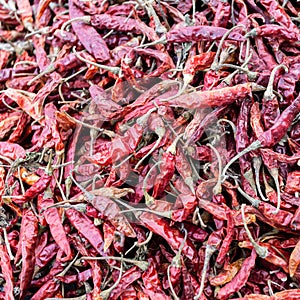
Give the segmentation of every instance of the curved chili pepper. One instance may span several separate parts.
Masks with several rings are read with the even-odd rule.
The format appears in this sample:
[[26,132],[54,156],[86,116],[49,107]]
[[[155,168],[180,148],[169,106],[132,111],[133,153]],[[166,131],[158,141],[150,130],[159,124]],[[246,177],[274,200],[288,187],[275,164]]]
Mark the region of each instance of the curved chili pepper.
[[101,255],[105,255],[103,247],[104,247],[104,243],[103,239],[102,234],[99,229],[95,226],[91,220],[83,214],[78,211],[74,209],[70,208],[65,211],[65,213],[69,221],[90,243]]
[[[175,251],[178,250],[182,242],[183,236],[179,230],[170,226],[167,221],[153,214],[144,212],[139,217],[142,224],[150,230],[163,237]],[[199,262],[199,258],[195,248],[188,238],[183,247],[182,252],[185,256],[191,260],[196,266]]]
[[[110,55],[109,50],[104,40],[94,28],[86,24],[74,23],[73,21],[72,26],[78,38],[85,47],[89,52],[91,54],[95,57],[97,61],[106,61],[110,59]],[[76,18],[84,16],[84,13],[80,9],[76,7],[72,0],[68,0],[70,18]]]
[[13,290],[14,290],[13,279],[13,271],[8,253],[4,242],[1,236],[0,237],[0,258],[2,273],[5,281],[4,290],[5,295],[3,299],[8,300],[14,299],[14,295]]
[[54,279],[51,279],[45,283],[32,297],[31,299],[36,300],[45,299],[50,297],[54,297],[57,292],[59,289],[60,285],[58,280]]
[[228,283],[219,290],[217,294],[217,299],[227,299],[237,291],[244,286],[247,281],[250,274],[250,271],[254,268],[257,255],[256,256],[256,251],[253,249],[250,256],[245,259],[239,271],[235,277]]

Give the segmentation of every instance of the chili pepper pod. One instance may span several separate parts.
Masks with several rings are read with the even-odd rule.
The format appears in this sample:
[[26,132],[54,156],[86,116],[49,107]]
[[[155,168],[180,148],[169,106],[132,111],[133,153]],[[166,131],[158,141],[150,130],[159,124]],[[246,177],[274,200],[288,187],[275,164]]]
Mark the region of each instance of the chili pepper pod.
[[60,285],[59,281],[54,278],[55,279],[51,279],[44,284],[32,297],[31,299],[35,300],[44,299],[51,297],[54,297],[57,292],[59,289]]
[[24,299],[26,293],[30,285],[34,271],[35,265],[35,250],[38,234],[38,220],[33,211],[27,208],[23,210],[23,213],[21,225],[22,230],[20,235],[19,248],[21,253],[22,259],[22,267],[20,277],[20,299]]
[[65,210],[65,213],[69,221],[90,243],[98,252],[99,254],[104,255],[105,255],[103,248],[104,244],[102,234],[100,231],[88,217],[76,210],[72,208]]
[[[170,245],[175,251],[179,249],[183,238],[179,230],[170,226],[167,221],[153,214],[145,212],[139,216],[140,221],[142,222],[143,226],[147,227],[150,230],[163,237]],[[198,265],[199,259],[197,252],[194,246],[188,238],[183,247],[182,252],[186,257],[190,259],[192,263],[196,266]]]
[[228,283],[223,286],[218,292],[217,295],[217,299],[227,299],[242,287],[245,285],[252,269],[254,268],[256,257],[256,251],[253,249],[250,256],[248,257],[244,260],[240,269],[236,276]]
[[4,289],[5,295],[3,299],[8,300],[14,299],[14,295],[13,290],[14,290],[13,277],[13,271],[9,255],[3,239],[1,235],[0,238],[0,258],[2,273],[3,277],[5,281],[5,285]]
[[163,193],[165,189],[169,183],[175,171],[175,162],[176,148],[177,138],[168,149],[163,153],[161,163],[160,171],[158,175],[155,180],[154,184],[152,197],[157,198],[159,198]]
[[47,206],[51,206],[54,204],[53,195],[49,187],[47,189],[44,194],[45,195],[40,195],[37,197],[41,198],[41,203],[40,205],[43,210],[43,214],[47,223],[49,226],[51,234],[56,243],[58,244],[60,248],[66,255],[66,257],[62,258],[62,261],[67,261],[72,259],[72,252],[65,232],[61,221],[61,218],[58,212],[57,208],[53,207],[51,208],[47,208]]
[[[73,30],[74,30],[77,36],[80,41],[91,54],[99,61],[106,61],[110,59],[109,49],[103,39],[94,28],[86,24],[78,23],[72,23]],[[69,10],[70,18],[76,18],[84,16],[83,12],[74,4],[72,0],[69,0]]]
[[227,87],[210,91],[206,91],[194,92],[184,95],[178,97],[174,99],[166,100],[167,104],[171,106],[177,106],[189,109],[193,108],[213,107],[217,107],[230,104],[236,101],[242,100],[253,93],[251,92],[257,88],[248,83],[246,84],[242,84],[232,87]]
[[258,36],[265,37],[271,37],[276,36],[276,37],[290,42],[293,41],[297,41],[299,38],[299,32],[292,31],[279,25],[269,24],[265,24],[267,25],[262,25],[252,30],[245,35],[245,38]]

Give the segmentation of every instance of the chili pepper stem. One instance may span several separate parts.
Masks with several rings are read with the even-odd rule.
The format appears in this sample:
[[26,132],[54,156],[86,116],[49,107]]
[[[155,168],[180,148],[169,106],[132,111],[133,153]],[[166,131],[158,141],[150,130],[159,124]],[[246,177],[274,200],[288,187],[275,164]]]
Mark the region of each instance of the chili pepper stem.
[[279,181],[278,176],[279,178],[278,170],[277,168],[273,168],[269,170],[269,171],[271,175],[274,180],[275,185],[276,189],[277,197],[277,204],[276,209],[273,213],[273,214],[277,214],[279,212],[281,204],[281,194]]
[[204,263],[202,271],[201,276],[200,288],[198,293],[194,298],[194,300],[199,300],[201,297],[204,290],[204,286],[206,277],[207,270],[209,265],[209,262],[211,257],[217,249],[212,245],[208,245],[210,244],[206,245],[205,256]]
[[88,24],[91,22],[91,17],[89,16],[84,16],[80,17],[76,17],[65,22],[62,26],[60,30],[61,30],[61,35],[64,36],[65,36],[65,33],[64,32],[66,27],[72,23],[75,22],[80,21],[85,23]]
[[261,147],[262,146],[260,141],[258,140],[256,140],[246,148],[239,153],[230,160],[224,168],[222,174],[222,183],[226,178],[226,174],[231,165],[241,157],[246,154]]
[[243,221],[243,224],[248,237],[258,255],[262,258],[263,258],[267,257],[268,253],[268,251],[266,247],[261,246],[255,242],[254,238],[253,238],[251,233],[247,225],[246,219],[245,216],[245,208],[246,204],[242,204],[241,207],[241,213]]
[[255,172],[255,181],[258,193],[262,200],[266,202],[270,200],[264,196],[262,192],[260,183],[259,181],[260,169],[262,165],[262,161],[260,157],[254,157],[253,160],[253,165]]
[[249,195],[243,191],[243,190],[239,185],[237,179],[233,176],[231,176],[235,182],[235,184],[239,193],[246,198],[250,202],[252,206],[256,207],[260,207],[259,206],[261,202],[261,201],[254,198]]
[[233,27],[225,33],[221,40],[220,41],[215,57],[213,62],[211,66],[211,68],[213,71],[217,71],[219,68],[219,58],[223,44],[230,34],[231,33],[236,29],[242,27],[245,29],[246,29],[245,25],[241,24],[240,24]]
[[281,68],[285,71],[283,72],[288,72],[288,68],[284,65],[279,65],[274,67],[271,73],[268,85],[264,94],[263,98],[267,100],[271,100],[273,97],[274,92],[273,91],[273,86],[275,78],[275,75],[277,71]]
[[9,255],[10,260],[12,260],[13,262],[14,258],[14,257],[11,250],[10,244],[8,240],[7,232],[6,228],[2,228],[4,237],[4,242],[6,246],[8,255]]
[[74,46],[72,50],[73,50],[73,52],[78,59],[86,63],[97,67],[104,70],[112,72],[113,74],[120,75],[121,69],[122,68],[117,67],[109,66],[96,63],[86,59],[81,56],[80,55],[80,54],[76,52],[76,47]]
[[167,42],[167,40],[165,36],[162,36],[161,38],[155,41],[141,45],[134,47],[137,48],[148,47],[159,44],[166,44]]
[[245,68],[231,64],[229,64],[223,63],[225,64],[220,64],[218,67],[219,69],[223,67],[232,68],[237,69],[237,70],[242,72],[246,74],[247,74],[248,77],[250,81],[255,80],[257,78],[258,74],[257,72],[249,71],[248,68]]

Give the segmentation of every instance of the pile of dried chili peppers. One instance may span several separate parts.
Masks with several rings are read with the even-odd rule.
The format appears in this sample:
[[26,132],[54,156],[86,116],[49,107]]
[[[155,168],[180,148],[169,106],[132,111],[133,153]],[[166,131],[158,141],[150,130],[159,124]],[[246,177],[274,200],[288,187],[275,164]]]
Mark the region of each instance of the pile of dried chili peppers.
[[102,0],[0,0],[0,189],[1,195],[0,218],[0,299],[94,299],[138,299],[142,300],[173,299],[202,300],[209,299],[300,300],[300,1],[272,0],[138,0],[124,1]]

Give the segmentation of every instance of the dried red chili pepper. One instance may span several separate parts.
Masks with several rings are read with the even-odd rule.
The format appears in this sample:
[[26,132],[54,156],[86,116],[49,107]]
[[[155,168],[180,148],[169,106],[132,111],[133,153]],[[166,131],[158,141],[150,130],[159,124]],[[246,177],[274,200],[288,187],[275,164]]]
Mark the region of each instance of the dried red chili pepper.
[[68,219],[73,226],[80,232],[101,255],[105,255],[103,248],[104,244],[102,234],[99,229],[95,226],[91,220],[83,214],[76,210],[72,208],[65,210],[65,213]]
[[[88,51],[99,61],[106,61],[110,59],[109,50],[104,40],[94,28],[86,24],[72,22],[72,26],[78,38]],[[78,18],[84,16],[83,12],[78,8],[75,5],[72,0],[69,0],[69,12],[70,18]]]
[[54,297],[57,292],[59,289],[60,285],[58,280],[54,279],[51,279],[45,283],[32,297],[31,299],[35,300],[44,299],[51,297]]
[[[142,222],[143,226],[147,227],[150,230],[163,237],[169,244],[174,250],[178,250],[182,242],[183,237],[179,230],[170,226],[165,220],[153,214],[148,213],[144,212],[139,217],[140,221]],[[196,265],[198,264],[199,260],[197,253],[192,243],[191,243],[188,238],[184,246],[183,245],[182,253],[188,258]]]
[[255,250],[252,250],[251,255],[244,260],[240,269],[236,276],[228,283],[223,286],[218,292],[217,295],[217,299],[227,299],[241,288],[244,286],[247,281],[250,274],[250,271],[254,268],[257,255]]
[[0,235],[0,258],[2,273],[3,277],[5,281],[4,290],[5,295],[3,299],[7,300],[14,299],[14,295],[13,272],[12,266],[10,260],[10,258],[5,245],[3,238]]
[[30,285],[34,271],[35,263],[35,250],[38,234],[38,220],[32,210],[27,208],[27,209],[23,210],[22,220],[21,225],[21,230],[19,246],[18,246],[20,250],[22,258],[22,268],[20,276],[20,288],[21,292],[20,295],[20,299],[24,299],[26,293],[30,286]]
[[72,259],[72,252],[65,232],[62,223],[61,218],[56,207],[49,208],[46,208],[54,204],[53,195],[49,187],[44,193],[44,195],[39,195],[40,205],[41,209],[43,209],[43,214],[47,223],[49,226],[51,234],[53,238],[60,248],[67,255],[60,261],[67,261]]

